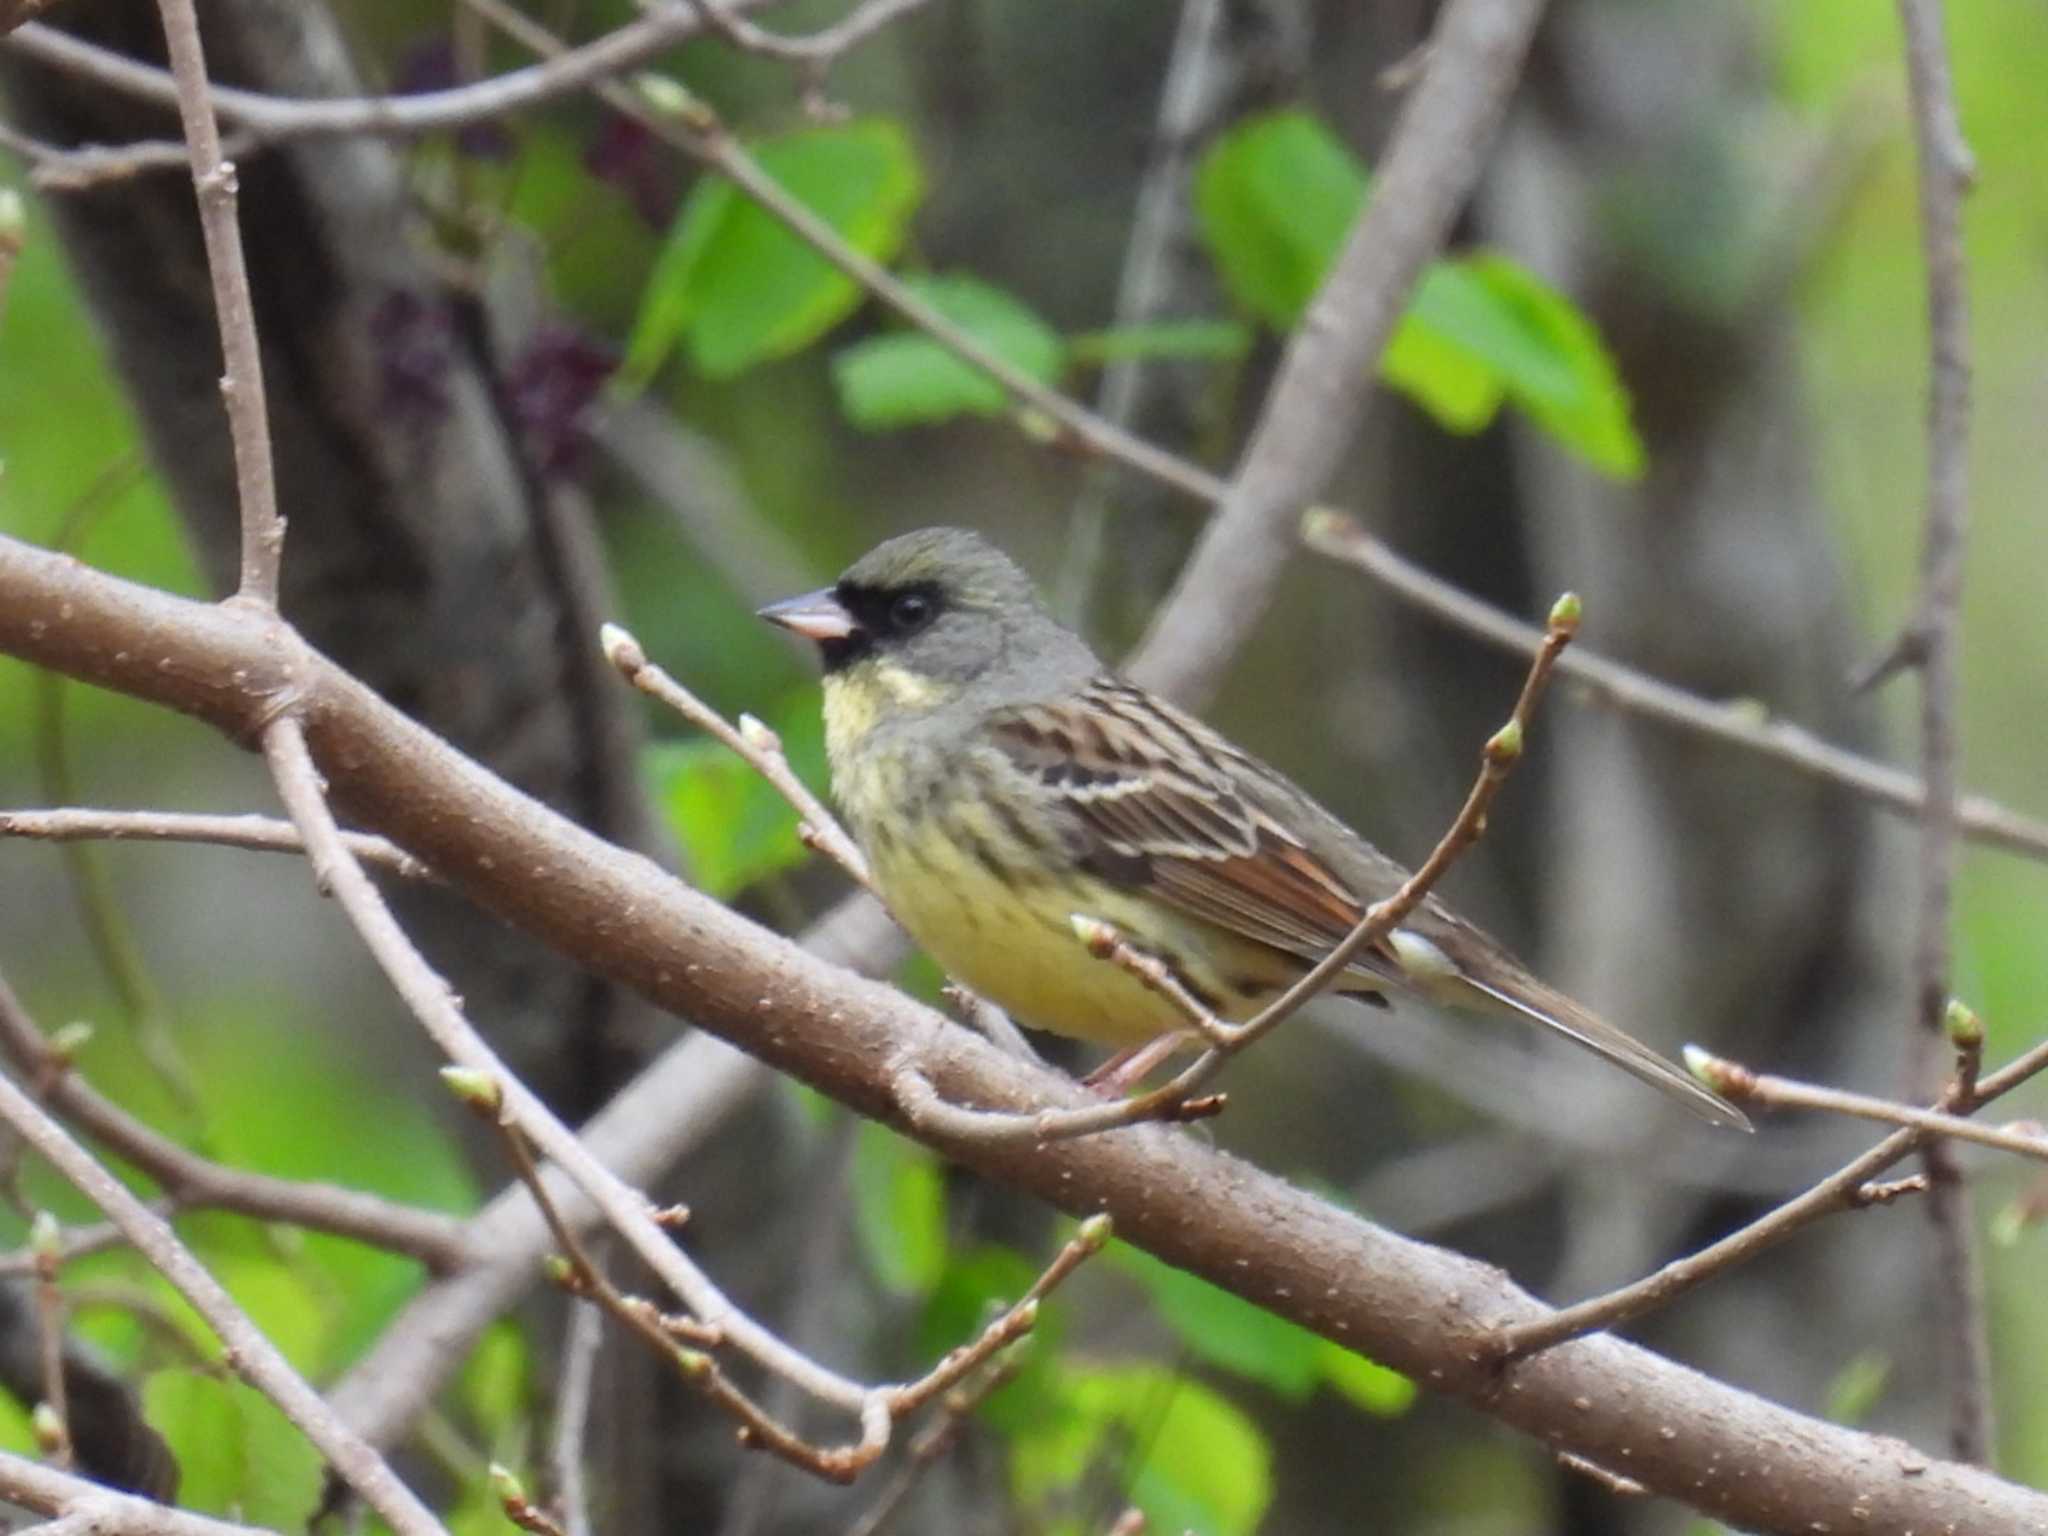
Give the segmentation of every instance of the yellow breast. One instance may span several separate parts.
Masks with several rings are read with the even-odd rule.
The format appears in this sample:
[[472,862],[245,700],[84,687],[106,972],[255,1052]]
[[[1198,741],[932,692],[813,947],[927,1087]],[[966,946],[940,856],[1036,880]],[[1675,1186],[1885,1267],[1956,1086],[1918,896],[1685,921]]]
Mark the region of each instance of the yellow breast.
[[1115,1047],[1141,1043],[1188,1023],[1173,1004],[1117,966],[1090,955],[1071,925],[1076,913],[1108,922],[1139,947],[1164,955],[1225,1019],[1245,1018],[1299,970],[1292,962],[1196,920],[1187,920],[1077,871],[1043,877],[999,873],[1016,850],[996,818],[972,803],[955,804],[907,838],[877,844],[872,859],[878,887],[902,926],[950,976],[998,1004],[1025,1026]]
[[989,795],[1028,793],[1028,783],[1003,784],[1002,770],[965,752],[939,757],[915,741],[887,746],[872,734],[896,693],[921,680],[884,675],[880,667],[825,682],[826,723],[835,794],[866,851],[878,891],[906,932],[951,976],[1030,1027],[1115,1047],[1139,1044],[1187,1024],[1179,1009],[1120,968],[1090,955],[1071,927],[1076,913],[1110,923],[1135,944],[1166,959],[1226,1019],[1243,1019],[1300,972],[1299,962],[1097,879],[1072,864],[1052,831],[994,814]]

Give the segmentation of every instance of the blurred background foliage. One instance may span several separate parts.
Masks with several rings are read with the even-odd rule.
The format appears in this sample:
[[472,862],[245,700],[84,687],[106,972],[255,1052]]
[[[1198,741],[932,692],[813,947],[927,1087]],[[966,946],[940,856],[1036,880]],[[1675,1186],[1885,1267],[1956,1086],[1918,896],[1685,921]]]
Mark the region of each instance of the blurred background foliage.
[[[610,553],[621,612],[656,657],[717,706],[768,720],[812,783],[824,776],[810,662],[750,618],[758,602],[824,580],[884,533],[942,520],[984,527],[1053,585],[1112,655],[1135,639],[1199,520],[1117,481],[1098,541],[1075,518],[1090,475],[979,377],[881,311],[752,205],[617,114],[574,100],[517,121],[404,148],[410,195],[451,282],[500,306],[504,390],[541,473],[584,494]],[[1596,188],[1576,238],[1600,285],[1500,237],[1513,221],[1478,214],[1425,279],[1380,372],[1387,388],[1344,493],[1404,544],[1496,597],[1540,613],[1551,570],[1509,499],[1531,434],[1598,482],[1656,487],[1672,394],[1639,375],[1646,343],[1603,318],[1614,273],[1679,318],[1648,350],[1683,360],[1695,334],[1758,329],[1792,352],[1798,387],[1773,403],[1800,438],[1835,585],[1810,592],[1814,609],[1845,610],[1849,652],[1871,655],[1911,606],[1924,490],[1925,301],[1894,13],[1864,0],[1568,0],[1540,46],[1526,95],[1564,97],[1645,49],[1705,49],[1737,87],[1637,102],[1639,144],[1551,144]],[[940,0],[837,67],[829,86],[845,120],[807,119],[788,71],[709,40],[664,60],[650,105],[715,110],[785,186],[957,324],[1042,381],[1089,397],[1104,366],[1133,358],[1188,371],[1200,409],[1177,447],[1227,467],[1289,331],[1359,203],[1395,97],[1368,84],[1427,22],[1424,7],[1281,6],[1314,40],[1298,78],[1202,144],[1187,195],[1211,300],[1165,321],[1119,323],[1117,278],[1178,5]],[[1623,1507],[1382,1369],[1120,1247],[1077,1278],[906,1529],[1090,1533],[1136,1502],[1162,1531],[1636,1532],[1693,1529],[1676,1511]],[[0,848],[0,963],[46,1025],[91,1020],[82,1069],[103,1090],[224,1161],[468,1211],[504,1172],[465,1153],[419,1045],[291,861],[192,850],[96,849],[148,982],[122,989],[87,942],[61,854],[26,843]],[[1680,1205],[1635,1248],[1603,1239],[1557,1162],[1627,1157],[1597,1145],[1531,1154],[1528,1127],[1492,1131],[1461,1085],[1334,1050],[1318,1033],[1249,1064],[1219,1138],[1374,1215],[1484,1253],[1542,1292],[1650,1261],[1808,1179],[1861,1137],[1765,1129],[1753,1167],[1717,1151],[1693,1181],[1643,1164],[1636,1203]],[[1964,125],[1981,173],[1966,212],[1975,369],[1964,711],[1968,785],[2042,814],[2039,729],[2048,673],[2039,459],[2048,327],[2048,8],[1956,0],[1947,9]],[[1505,708],[1513,669],[1450,643],[1355,579],[1302,563],[1214,713],[1399,855],[1421,854],[1461,792],[1477,725]],[[772,1114],[791,1203],[824,1173],[845,1218],[805,1254],[835,1288],[826,1354],[901,1373],[949,1347],[1022,1286],[1062,1233],[951,1176],[921,1150],[790,1089]],[[0,528],[150,584],[198,594],[205,583],[38,199],[0,311]],[[1918,1281],[1874,1276],[1853,1327],[1812,1321],[1832,1300],[1797,1257],[1841,1236],[1830,1226],[1727,1288],[1740,1302],[1652,1336],[1808,1409],[1937,1441],[1944,1413],[1937,1370],[1912,1346]],[[180,1451],[190,1505],[292,1525],[314,1507],[319,1470],[266,1406],[207,1366],[214,1346],[147,1268],[113,1251],[77,1263],[78,1330],[141,1380],[147,1413]],[[422,1281],[417,1266],[340,1241],[207,1214],[180,1227],[303,1370],[331,1379]],[[788,929],[832,895],[779,800],[734,759],[656,720],[642,775],[699,883]],[[1992,1163],[1978,1187],[1992,1287],[2003,1473],[2048,1487],[2048,1314],[2039,1181]],[[83,801],[174,808],[267,808],[260,777],[195,726],[69,687],[58,705]],[[550,1384],[530,1330],[494,1329],[414,1448],[444,1475],[460,1530],[505,1529],[482,1485],[487,1458],[533,1468]],[[2041,866],[1973,851],[1959,885],[1957,986],[1987,1017],[1994,1060],[2038,1037],[2048,981]],[[524,60],[432,0],[373,0],[342,19],[369,83],[422,89]],[[1544,748],[1460,895],[1513,935],[1546,935],[1542,817],[1570,787]],[[45,801],[52,689],[21,665],[0,660],[0,801]],[[719,1531],[843,1529],[862,1500],[808,1490],[742,1500],[711,1461]],[[1897,987],[1853,1023],[1862,1047],[1819,1058],[1856,1086],[1890,1090],[1908,999]],[[1914,751],[1912,685],[1823,715],[1900,762]],[[1738,1051],[1803,1064],[1798,999],[1781,999]],[[1917,1274],[1927,1237],[1912,1210],[1853,1218],[1872,1225]],[[82,1223],[92,1214],[30,1164],[18,1204]],[[1736,1335],[1791,1316],[1803,1345],[1762,1369]],[[1896,900],[1875,915],[1878,948],[1904,948],[1910,910]],[[575,8],[578,37],[627,18],[614,0]],[[1751,571],[1710,565],[1653,577],[1727,587]],[[1871,859],[1896,859],[1906,834],[1877,822]],[[794,31],[831,14],[806,2],[771,17]],[[1592,729],[1560,700],[1542,736]],[[1606,650],[1596,584],[1585,643]],[[1664,1020],[1666,1045],[1715,1026]],[[720,1232],[692,1229],[716,1266]],[[1835,797],[1828,818],[1871,820]]]

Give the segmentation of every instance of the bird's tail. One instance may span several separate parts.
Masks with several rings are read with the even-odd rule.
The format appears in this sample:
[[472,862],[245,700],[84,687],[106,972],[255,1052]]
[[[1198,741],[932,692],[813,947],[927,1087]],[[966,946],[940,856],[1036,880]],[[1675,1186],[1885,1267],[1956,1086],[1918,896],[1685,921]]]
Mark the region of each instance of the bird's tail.
[[1688,1072],[1529,973],[1500,952],[1493,967],[1499,979],[1483,980],[1473,974],[1474,966],[1457,962],[1438,942],[1410,929],[1396,929],[1389,937],[1389,948],[1406,980],[1439,1003],[1512,1016],[1538,1024],[1591,1051],[1716,1125],[1747,1131],[1754,1129],[1743,1112],[1701,1084]]
[[1492,1010],[1536,1023],[1576,1043],[1670,1097],[1713,1124],[1748,1132],[1754,1127],[1740,1110],[1700,1083],[1690,1073],[1559,992],[1530,977],[1517,977],[1513,990],[1461,975],[1458,983]]

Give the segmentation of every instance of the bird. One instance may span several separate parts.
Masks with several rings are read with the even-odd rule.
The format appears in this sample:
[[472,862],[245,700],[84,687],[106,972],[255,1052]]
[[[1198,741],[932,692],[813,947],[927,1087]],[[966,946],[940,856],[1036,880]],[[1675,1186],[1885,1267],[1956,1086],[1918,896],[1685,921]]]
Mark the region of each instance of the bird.
[[[869,864],[873,886],[904,929],[948,974],[1028,1026],[1131,1053],[1187,1029],[1185,1007],[1124,968],[1093,956],[1076,933],[1075,917],[1094,919],[1159,966],[1218,1020],[1237,1023],[1253,1016],[1339,942],[1409,874],[1278,771],[1179,707],[1117,674],[1046,609],[1026,572],[978,532],[939,526],[891,537],[854,562],[832,586],[767,605],[758,616],[815,644],[821,660],[825,737],[832,792]],[[1469,1012],[1514,1016],[1574,1041],[1716,1125],[1749,1129],[1743,1114],[1680,1067],[1537,977],[1502,944],[1431,896],[1337,977],[1331,990],[1382,1007],[1398,994]]]

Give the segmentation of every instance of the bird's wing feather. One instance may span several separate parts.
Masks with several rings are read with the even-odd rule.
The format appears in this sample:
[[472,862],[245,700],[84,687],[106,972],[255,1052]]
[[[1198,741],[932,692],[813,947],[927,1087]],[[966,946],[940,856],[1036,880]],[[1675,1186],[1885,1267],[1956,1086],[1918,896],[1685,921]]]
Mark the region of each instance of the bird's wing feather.
[[[1071,700],[1009,708],[991,720],[991,736],[1017,767],[1060,796],[1084,863],[1097,875],[1148,892],[1202,920],[1312,963],[1357,925],[1364,906],[1330,866],[1244,792],[1243,775],[1267,772],[1202,723],[1126,683],[1102,678]],[[1391,954],[1372,954],[1359,963],[1369,976],[1398,977]]]
[[[1059,796],[1082,863],[1098,876],[1145,892],[1233,933],[1313,963],[1355,927],[1368,904],[1392,891],[1406,875],[1283,780],[1197,720],[1131,685],[1103,677],[1071,699],[1004,710],[990,721],[992,738],[1016,766]],[[1389,981],[1446,1003],[1515,1015],[1546,1027],[1597,1053],[1716,1123],[1747,1128],[1745,1117],[1675,1065],[1528,973],[1500,943],[1427,898],[1392,937],[1361,957],[1346,975],[1352,986],[1379,990]],[[1348,881],[1308,839],[1340,850]]]

